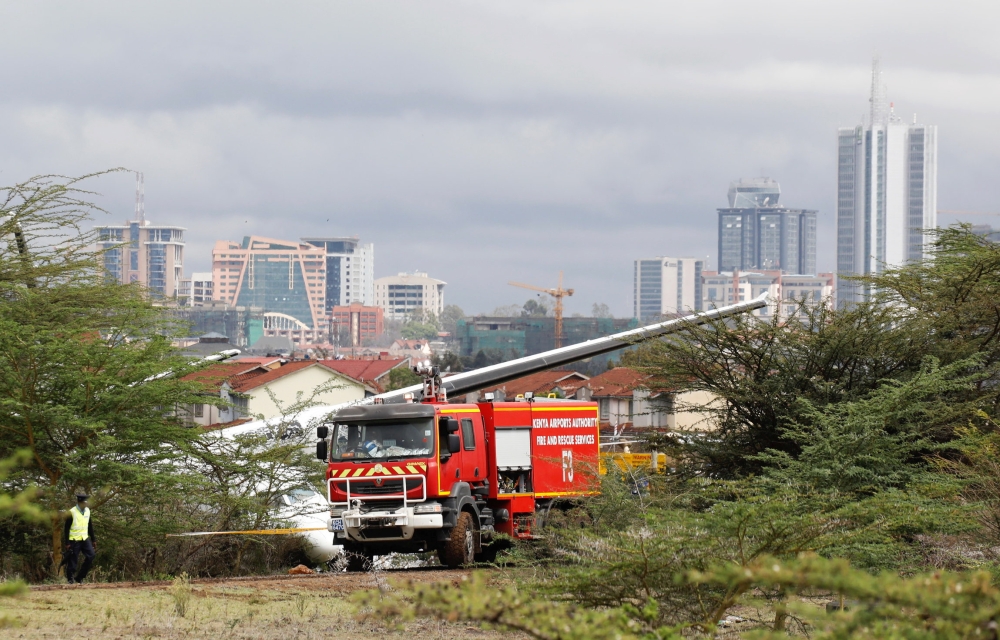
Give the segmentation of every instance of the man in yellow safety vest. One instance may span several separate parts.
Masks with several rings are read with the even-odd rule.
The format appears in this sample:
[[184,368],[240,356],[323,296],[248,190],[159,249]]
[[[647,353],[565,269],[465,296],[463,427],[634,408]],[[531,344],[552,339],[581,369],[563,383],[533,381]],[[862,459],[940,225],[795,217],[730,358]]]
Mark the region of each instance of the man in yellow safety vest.
[[[96,551],[96,542],[91,521],[91,513],[87,501],[90,496],[83,494],[77,496],[77,505],[69,510],[69,517],[65,520],[64,536],[68,556],[66,562],[66,574],[69,584],[82,583],[92,566]],[[77,573],[77,566],[78,556],[82,552],[85,560]]]

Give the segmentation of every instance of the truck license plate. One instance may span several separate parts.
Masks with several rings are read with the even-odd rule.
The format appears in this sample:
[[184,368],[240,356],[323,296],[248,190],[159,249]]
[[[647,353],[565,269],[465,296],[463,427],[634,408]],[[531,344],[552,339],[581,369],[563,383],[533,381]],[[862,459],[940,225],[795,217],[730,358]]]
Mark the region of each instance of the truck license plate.
[[333,518],[331,521],[332,524],[331,527],[333,531],[344,531],[344,520],[341,518]]

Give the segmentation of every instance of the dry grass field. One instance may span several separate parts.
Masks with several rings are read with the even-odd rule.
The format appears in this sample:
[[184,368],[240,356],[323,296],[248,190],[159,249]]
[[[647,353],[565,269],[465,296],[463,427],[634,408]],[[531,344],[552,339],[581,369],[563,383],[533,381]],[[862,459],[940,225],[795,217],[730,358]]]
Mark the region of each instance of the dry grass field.
[[[458,640],[468,638],[517,638],[516,634],[488,632],[468,625],[421,620],[408,624],[404,630],[394,630],[373,622],[358,621],[348,596],[357,590],[376,588],[376,580],[392,579],[392,571],[377,576],[369,574],[341,574],[218,581],[193,581],[187,586],[165,582],[123,585],[105,584],[36,587],[21,597],[0,601],[0,615],[7,623],[0,630],[0,637],[13,639],[156,638],[210,638],[214,640],[277,640],[351,638],[441,638]],[[430,581],[453,581],[461,579],[462,571],[407,572],[405,578]]]

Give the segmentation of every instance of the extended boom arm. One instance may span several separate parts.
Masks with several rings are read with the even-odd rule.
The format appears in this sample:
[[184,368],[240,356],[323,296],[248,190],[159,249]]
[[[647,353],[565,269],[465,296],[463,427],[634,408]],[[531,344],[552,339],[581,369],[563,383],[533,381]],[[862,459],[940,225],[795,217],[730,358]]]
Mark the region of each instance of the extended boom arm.
[[[767,305],[767,293],[755,299],[643,327],[521,358],[450,376],[442,380],[442,387],[450,395],[459,395],[502,383],[527,375],[561,366],[620,349],[642,342],[715,320],[762,308]],[[373,396],[386,402],[401,401],[407,393],[419,395],[422,390],[421,384]]]
[[[568,364],[606,353],[712,321],[759,309],[767,306],[767,293],[755,299],[655,324],[521,358],[450,376],[442,380],[441,388],[451,395],[459,395],[499,384],[533,373]],[[296,414],[293,420],[302,425],[329,420],[336,412],[345,407],[372,404],[378,399],[386,403],[402,402],[408,393],[418,399],[422,395],[423,385],[419,384],[339,405],[310,407]],[[264,421],[254,421],[227,428],[221,432],[224,438],[268,428],[281,421],[279,417]]]

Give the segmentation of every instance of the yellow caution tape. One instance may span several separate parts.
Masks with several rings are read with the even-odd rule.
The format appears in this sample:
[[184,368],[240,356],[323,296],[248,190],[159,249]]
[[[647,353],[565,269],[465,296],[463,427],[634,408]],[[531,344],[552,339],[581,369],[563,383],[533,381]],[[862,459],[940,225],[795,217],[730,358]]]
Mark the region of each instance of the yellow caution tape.
[[313,527],[311,528],[295,528],[279,529],[257,530],[231,531],[205,532],[193,532],[174,534],[166,534],[166,537],[188,537],[203,536],[226,535],[285,535],[311,531],[327,531],[326,527]]

